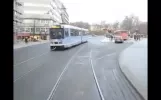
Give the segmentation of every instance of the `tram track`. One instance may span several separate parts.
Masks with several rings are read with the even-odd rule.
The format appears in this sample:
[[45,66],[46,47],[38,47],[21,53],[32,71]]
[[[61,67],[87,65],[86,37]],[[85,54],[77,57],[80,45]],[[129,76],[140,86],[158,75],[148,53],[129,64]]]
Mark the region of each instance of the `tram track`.
[[89,58],[91,67],[93,74],[94,79],[98,90],[99,95],[101,100],[105,100],[101,89],[99,84],[98,81],[95,71],[93,66],[92,55],[92,49],[90,52],[90,57]]
[[[70,66],[69,65],[72,61],[77,55],[84,47],[83,47],[79,49],[72,57],[68,62],[61,73],[58,79],[57,80],[57,81],[54,86],[51,92],[50,93],[50,94],[47,99],[48,100],[53,100],[53,98],[56,92],[60,82],[61,82],[61,78],[62,79],[65,72]],[[94,83],[95,81],[96,88],[98,92],[100,100],[105,100],[102,92],[97,78],[93,65],[92,56],[92,51],[91,49],[90,54],[88,57],[86,55],[85,58],[88,58],[90,63],[89,67],[90,66],[91,66],[91,70],[93,75]]]
[[[77,55],[84,47],[85,49],[85,46],[84,46],[78,50],[71,58],[66,65],[58,78],[57,81],[51,91],[47,99],[48,100],[53,100],[53,98],[61,81],[61,80],[63,77],[63,76],[66,71],[70,66],[69,65]],[[89,67],[90,66],[91,66],[91,70],[93,75],[93,78],[95,82],[96,86],[100,99],[101,100],[105,100],[102,92],[100,86],[98,82],[97,75],[96,77],[95,71],[93,66],[92,55],[92,49],[90,52],[90,56],[87,57],[86,55],[85,58],[88,58],[90,63]]]
[[57,89],[57,87],[58,87],[61,80],[66,70],[68,69],[69,65],[74,58],[85,46],[82,46],[81,48],[77,50],[77,52],[73,55],[64,68],[57,80],[49,95],[47,99],[48,100],[52,100],[53,97]]

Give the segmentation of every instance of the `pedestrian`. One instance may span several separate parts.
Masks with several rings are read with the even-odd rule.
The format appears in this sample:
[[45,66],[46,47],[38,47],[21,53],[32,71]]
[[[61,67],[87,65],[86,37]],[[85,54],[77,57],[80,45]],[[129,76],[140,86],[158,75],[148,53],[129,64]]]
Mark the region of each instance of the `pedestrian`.
[[136,42],[138,39],[138,34],[136,34]]
[[140,41],[141,36],[142,35],[138,34],[138,40]]
[[134,39],[136,42],[136,34],[134,34]]
[[110,39],[112,42],[113,38],[112,33],[110,36]]
[[25,42],[27,45],[28,42],[28,38],[26,36],[25,38]]

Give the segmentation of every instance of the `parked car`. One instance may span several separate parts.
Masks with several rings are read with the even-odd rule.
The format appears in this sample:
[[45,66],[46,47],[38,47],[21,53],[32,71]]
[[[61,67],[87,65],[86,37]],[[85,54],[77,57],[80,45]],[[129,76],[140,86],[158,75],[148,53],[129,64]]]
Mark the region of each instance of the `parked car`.
[[115,43],[123,43],[124,42],[124,38],[123,40],[122,36],[117,36],[113,37],[115,38]]

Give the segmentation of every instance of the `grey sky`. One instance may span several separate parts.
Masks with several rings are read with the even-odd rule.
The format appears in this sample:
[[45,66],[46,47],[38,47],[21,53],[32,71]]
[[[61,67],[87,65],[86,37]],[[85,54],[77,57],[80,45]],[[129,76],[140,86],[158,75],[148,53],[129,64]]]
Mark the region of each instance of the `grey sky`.
[[69,18],[70,22],[81,21],[92,23],[97,23],[101,21],[101,20],[105,20],[106,22],[111,23],[115,22],[116,20],[118,21],[122,21],[125,16],[128,15],[134,14],[134,15],[138,16],[141,21],[147,21],[147,0],[61,0],[64,4],[66,7],[69,14]]

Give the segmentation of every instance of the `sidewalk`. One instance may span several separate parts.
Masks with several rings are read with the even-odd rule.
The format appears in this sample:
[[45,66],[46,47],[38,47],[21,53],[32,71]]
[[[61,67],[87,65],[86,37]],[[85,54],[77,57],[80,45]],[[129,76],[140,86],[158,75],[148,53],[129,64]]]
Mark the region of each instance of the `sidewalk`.
[[122,71],[128,79],[136,89],[143,97],[146,100],[147,100],[147,39],[143,39],[140,41],[136,42],[131,46],[123,51],[120,55],[119,60],[119,64]]
[[22,41],[18,43],[14,44],[14,49],[22,48],[25,47],[35,45],[41,44],[49,42],[49,40],[41,40],[37,42],[28,42],[26,45],[26,43]]

